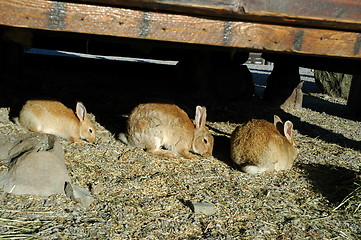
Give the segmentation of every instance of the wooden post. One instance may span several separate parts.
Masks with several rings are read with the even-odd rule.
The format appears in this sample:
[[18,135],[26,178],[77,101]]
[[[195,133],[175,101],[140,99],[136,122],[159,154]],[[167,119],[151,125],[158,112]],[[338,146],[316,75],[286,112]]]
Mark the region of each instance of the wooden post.
[[302,104],[302,91],[301,89],[303,84],[300,80],[299,67],[291,62],[287,62],[287,60],[282,61],[276,61],[272,72],[267,80],[267,86],[263,96],[263,100],[264,100],[272,105],[279,106],[286,106],[294,108],[301,108]]
[[352,81],[349,96],[347,105],[357,116],[361,116],[361,75],[354,75]]

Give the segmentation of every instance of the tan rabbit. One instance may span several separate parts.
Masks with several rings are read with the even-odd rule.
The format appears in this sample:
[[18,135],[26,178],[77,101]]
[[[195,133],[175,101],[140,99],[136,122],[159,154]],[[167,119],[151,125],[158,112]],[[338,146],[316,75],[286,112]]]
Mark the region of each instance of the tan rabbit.
[[297,109],[302,109],[303,95],[302,88],[304,83],[303,79],[296,87],[292,92],[292,93],[285,101],[281,106]]
[[76,116],[72,109],[68,108],[58,101],[44,100],[30,100],[25,103],[20,112],[18,121],[21,126],[31,131],[35,132],[52,134],[67,139],[72,142],[81,143],[85,140],[92,142],[95,141],[95,130],[94,126],[87,116],[87,112],[85,106],[80,102],[77,103],[76,108]]
[[207,157],[212,155],[213,145],[214,142],[213,137],[205,125],[206,121],[206,108],[198,106],[196,108],[195,126],[184,111],[174,104],[152,103],[138,105],[132,112],[127,121],[127,130],[125,134],[120,134],[120,139],[127,144],[134,147],[142,148],[151,153],[171,157],[175,157],[179,155],[185,158],[194,158],[197,156],[194,153]]
[[295,146],[292,136],[293,125],[291,121],[286,121],[284,125],[280,119],[276,114],[274,117],[274,124],[268,122],[264,120],[256,120],[254,119],[236,128],[233,132],[231,138],[231,158],[236,164],[240,166],[243,171],[247,173],[254,174],[267,171],[280,170],[285,170],[291,168],[298,154],[298,150]]

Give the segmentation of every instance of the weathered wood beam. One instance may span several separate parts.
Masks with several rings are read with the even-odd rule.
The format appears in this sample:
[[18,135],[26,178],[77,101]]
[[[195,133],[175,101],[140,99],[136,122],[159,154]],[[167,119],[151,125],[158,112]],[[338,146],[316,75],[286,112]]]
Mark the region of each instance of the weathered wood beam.
[[107,5],[131,7],[154,11],[168,11],[178,13],[184,13],[188,15],[199,15],[223,18],[230,18],[240,20],[251,20],[261,22],[276,23],[286,25],[295,25],[322,28],[350,30],[357,31],[361,31],[361,1],[357,0],[262,0],[175,0],[77,0],[80,2],[88,3],[92,2],[102,5]]
[[0,0],[0,25],[68,32],[72,32],[129,38],[133,38],[174,42],[218,46],[246,49],[257,51],[268,51],[350,58],[361,58],[361,34],[357,33],[332,30],[325,30],[264,24],[248,22],[219,20],[181,15],[126,9],[116,7],[91,5],[78,3],[71,3],[60,1],[32,0]]

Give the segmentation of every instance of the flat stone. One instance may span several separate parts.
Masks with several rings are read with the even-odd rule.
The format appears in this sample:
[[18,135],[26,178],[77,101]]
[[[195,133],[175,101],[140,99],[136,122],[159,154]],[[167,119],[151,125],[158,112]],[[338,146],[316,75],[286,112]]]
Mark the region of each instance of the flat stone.
[[64,161],[64,152],[58,138],[52,135],[30,133],[32,134],[23,134],[12,136],[1,136],[0,141],[1,145],[0,150],[1,161],[8,166],[8,170],[0,175],[0,186],[6,192],[16,194],[30,194],[44,196],[60,193],[64,193],[65,182],[70,180]]
[[91,192],[93,195],[97,195],[104,191],[104,186],[101,184],[91,184],[90,187]]
[[314,72],[315,80],[316,83],[323,92],[335,97],[340,97],[346,99],[348,99],[352,81],[353,75],[348,74],[331,72],[319,70],[315,70]]
[[94,200],[89,191],[85,188],[83,188],[69,182],[66,182],[65,189],[65,193],[71,200],[81,204],[82,205],[87,208],[88,207],[91,205]]
[[216,213],[216,209],[213,205],[209,203],[205,203],[194,201],[187,201],[186,203],[191,209],[195,214],[199,214],[212,215]]

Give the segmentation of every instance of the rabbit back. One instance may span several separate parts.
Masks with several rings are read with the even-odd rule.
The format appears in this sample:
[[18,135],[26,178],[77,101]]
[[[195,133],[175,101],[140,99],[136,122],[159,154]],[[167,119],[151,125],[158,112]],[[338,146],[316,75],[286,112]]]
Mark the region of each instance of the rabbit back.
[[166,148],[175,151],[172,147],[180,149],[191,149],[192,142],[195,128],[193,123],[185,112],[177,106],[172,104],[149,103],[138,105],[132,112],[127,121],[127,127],[126,136],[128,144],[134,147],[145,148],[145,149],[154,147],[159,148]]
[[281,134],[279,130],[274,126],[276,125],[263,120],[251,120],[251,121],[243,125],[237,127],[232,134],[231,141],[231,158],[236,164],[241,166],[243,171],[250,173],[255,173],[267,171],[280,170],[288,169],[292,166],[293,162],[297,155],[297,150],[287,138]]
[[[93,126],[89,119],[85,116],[86,112],[82,120],[79,119],[75,114],[73,110],[67,107],[60,102],[56,101],[44,100],[28,100],[25,104],[20,112],[18,121],[22,127],[26,128],[31,131],[56,135],[69,140],[74,141],[80,141],[80,139],[84,139],[88,138],[91,140],[95,139],[94,135]],[[86,136],[82,136],[81,131],[82,125],[86,126],[86,131],[89,131],[88,128],[91,128],[92,133],[90,137]],[[80,122],[83,121],[83,124]]]

